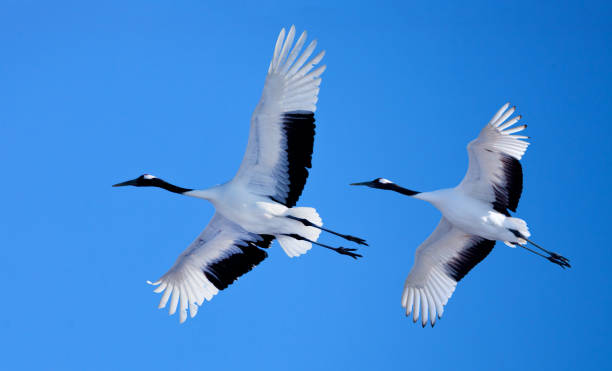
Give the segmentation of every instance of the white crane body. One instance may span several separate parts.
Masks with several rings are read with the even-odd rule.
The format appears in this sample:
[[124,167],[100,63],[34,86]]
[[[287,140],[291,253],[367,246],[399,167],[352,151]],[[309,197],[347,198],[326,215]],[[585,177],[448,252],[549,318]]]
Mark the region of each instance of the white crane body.
[[286,218],[287,215],[293,215],[292,210],[299,210],[310,209],[311,214],[309,220],[314,222],[320,219],[315,209],[302,207],[289,208],[284,205],[274,201],[268,197],[255,194],[240,185],[231,181],[222,185],[203,190],[195,190],[184,193],[184,195],[206,200],[212,203],[218,213],[251,233],[260,234],[279,235],[295,233],[304,236],[312,236],[316,240],[320,233],[319,229],[304,225],[298,221]]
[[[524,243],[524,240],[514,235],[509,229],[516,229],[522,222],[517,222],[518,218],[509,217],[491,208],[490,204],[470,196],[465,193],[462,189],[456,187],[428,192],[418,193],[412,197],[423,200],[428,202],[435,206],[450,223],[467,234],[476,235],[484,238],[488,240],[495,240],[506,241],[512,243]],[[530,237],[528,230],[521,228],[521,230],[526,237]]]

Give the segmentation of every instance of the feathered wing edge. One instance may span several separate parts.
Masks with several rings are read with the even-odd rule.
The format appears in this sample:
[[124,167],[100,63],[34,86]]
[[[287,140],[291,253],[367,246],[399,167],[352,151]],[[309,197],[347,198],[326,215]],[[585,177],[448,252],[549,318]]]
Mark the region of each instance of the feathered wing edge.
[[[286,38],[284,27],[281,31],[277,40],[272,60],[268,70],[268,80],[281,76],[283,86],[282,91],[286,92],[280,99],[281,108],[280,112],[304,111],[315,112],[318,98],[319,86],[321,82],[320,76],[326,69],[325,65],[312,70],[324,57],[325,51],[320,52],[308,61],[317,45],[317,40],[311,41],[304,51],[300,54],[307,37],[307,31],[302,32],[294,46],[295,28],[292,24]],[[270,85],[275,85],[273,80]]]
[[417,249],[413,266],[406,280],[400,304],[405,308],[407,317],[411,314],[415,323],[420,317],[423,328],[429,322],[433,328],[437,319],[443,315],[444,307],[454,292],[457,284],[465,275],[488,255],[495,245],[495,241],[483,239],[477,236],[468,235],[454,227],[443,217],[435,230]]
[[304,32],[295,40],[295,27],[292,26],[287,34],[284,29],[280,32],[269,67],[261,98],[253,114],[247,148],[241,165],[233,181],[244,182],[253,193],[271,197],[276,201],[290,207],[294,206],[302,191],[306,181],[311,163],[315,131],[314,116],[322,74],[327,66],[314,67],[324,58],[325,50],[311,58],[317,45],[316,39],[304,48],[308,33]]
[[206,300],[210,301],[219,291],[226,288],[241,276],[248,272],[267,257],[266,249],[273,240],[273,236],[252,234],[244,230],[236,224],[228,220],[219,214],[215,214],[206,228],[177,259],[171,269],[155,282],[146,281],[152,285],[158,286],[153,292],[163,293],[158,308],[164,308],[170,301],[169,314],[173,315],[179,308],[179,322],[183,323],[187,317],[187,308],[192,319],[197,313],[199,307]]
[[485,133],[487,140],[488,148],[502,153],[511,156],[517,160],[521,159],[530,143],[524,141],[530,137],[522,135],[514,135],[524,130],[527,126],[525,124],[513,127],[523,117],[520,115],[510,118],[516,110],[516,105],[508,109],[511,103],[506,103],[500,108],[485,127],[483,133],[486,129],[492,133]]
[[529,137],[515,134],[525,129],[528,125],[513,126],[520,120],[521,116],[510,117],[515,113],[516,107],[508,108],[510,103],[505,103],[482,130],[477,138],[470,142],[467,147],[469,159],[469,165],[467,173],[458,187],[471,196],[490,203],[495,210],[509,216],[508,210],[515,212],[522,192],[523,177],[522,167],[519,161],[524,154],[529,144],[525,140]]
[[325,51],[320,52],[309,60],[317,45],[317,40],[311,41],[302,54],[301,52],[307,37],[307,32],[303,31],[293,46],[296,28],[292,25],[283,43],[284,29],[280,32],[272,60],[269,67],[268,76],[272,86],[274,81],[279,78],[283,80],[283,97],[279,100],[282,116],[280,125],[282,132],[283,143],[282,147],[285,152],[286,160],[281,162],[278,179],[286,179],[287,185],[282,181],[277,186],[272,198],[288,207],[294,207],[302,192],[309,174],[308,170],[311,166],[311,159],[313,150],[315,130],[314,117],[321,81],[320,75],[327,69],[325,65],[312,70],[324,57]]

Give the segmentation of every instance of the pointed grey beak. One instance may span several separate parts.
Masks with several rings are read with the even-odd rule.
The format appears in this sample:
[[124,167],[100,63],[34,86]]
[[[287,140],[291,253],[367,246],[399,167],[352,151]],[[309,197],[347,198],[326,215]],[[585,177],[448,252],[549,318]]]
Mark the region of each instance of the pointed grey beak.
[[353,186],[369,186],[373,183],[370,181],[366,182],[351,183],[350,185]]
[[118,187],[132,185],[132,186],[136,185],[136,179],[132,180],[116,184],[112,185],[112,187]]

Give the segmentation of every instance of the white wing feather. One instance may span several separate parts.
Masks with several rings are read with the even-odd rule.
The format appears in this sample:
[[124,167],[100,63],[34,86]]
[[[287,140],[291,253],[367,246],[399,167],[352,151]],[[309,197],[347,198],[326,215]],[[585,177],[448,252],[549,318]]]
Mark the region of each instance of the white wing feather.
[[[478,237],[466,233],[456,228],[443,217],[434,231],[416,250],[414,264],[405,282],[401,303],[406,310],[406,316],[412,314],[414,323],[420,318],[423,326],[429,321],[433,327],[438,317],[442,316],[444,308],[456,288],[457,282],[452,275],[453,267],[459,267],[467,272],[483,258],[487,255],[489,250],[484,253],[481,249],[479,257],[472,255],[468,250],[474,247],[478,241]],[[495,241],[487,241],[491,249]]]
[[[480,132],[479,136],[468,144],[467,148],[469,159],[469,165],[468,170],[463,180],[457,187],[469,195],[487,202],[493,202],[496,200],[493,184],[503,187],[507,182],[504,158],[509,157],[518,161],[522,158],[529,144],[523,140],[529,137],[514,134],[525,129],[526,125],[511,127],[521,119],[520,115],[506,121],[515,111],[515,107],[508,109],[510,103],[506,103]],[[520,182],[522,190],[522,172]],[[517,194],[520,198],[520,189]]]
[[285,29],[280,32],[269,68],[261,98],[252,116],[248,144],[242,163],[233,181],[241,183],[252,192],[261,195],[272,195],[280,192],[285,194],[289,191],[288,160],[286,156],[282,117],[284,113],[299,112],[315,112],[321,80],[320,75],[325,71],[325,66],[312,70],[323,58],[325,51],[321,52],[309,61],[307,61],[316,47],[316,41],[312,41],[300,55],[301,50],[306,40],[306,32],[302,33],[293,47],[292,44],[295,34],[295,29],[292,25],[285,40]]
[[159,286],[153,291],[157,293],[163,292],[158,308],[164,308],[170,299],[169,315],[175,314],[179,304],[179,315],[181,324],[186,320],[188,307],[192,318],[196,315],[198,306],[202,305],[205,299],[209,301],[220,291],[209,280],[205,274],[209,266],[233,255],[242,253],[242,250],[235,244],[250,241],[257,241],[257,236],[244,230],[238,225],[228,220],[220,214],[216,213],[202,233],[180,254],[175,263],[168,272],[163,275],[158,281],[150,284]]

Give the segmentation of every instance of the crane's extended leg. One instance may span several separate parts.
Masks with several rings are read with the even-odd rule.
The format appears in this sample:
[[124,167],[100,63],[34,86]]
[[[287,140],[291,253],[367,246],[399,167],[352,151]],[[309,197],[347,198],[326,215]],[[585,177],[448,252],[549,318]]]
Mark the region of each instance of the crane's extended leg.
[[306,238],[296,234],[286,234],[284,235],[298,240],[303,240],[311,243],[334,251],[340,254],[349,256],[355,259],[362,257],[362,255],[354,252],[358,249],[350,248],[338,247],[334,247],[319,243]]
[[335,235],[356,243],[362,245],[368,246],[365,240],[354,236],[342,234],[316,225],[308,220],[303,218],[299,218],[291,215],[287,215],[286,217],[300,222],[304,225],[316,228],[321,230]]
[[515,230],[511,229],[510,230],[515,236],[523,239],[531,244],[540,250],[548,254],[548,256],[535,251],[525,246],[518,244],[518,245],[527,250],[535,254],[543,257],[551,262],[559,265],[565,269],[566,267],[570,268],[569,259],[566,258],[554,252],[547,250],[527,238],[519,232]]

